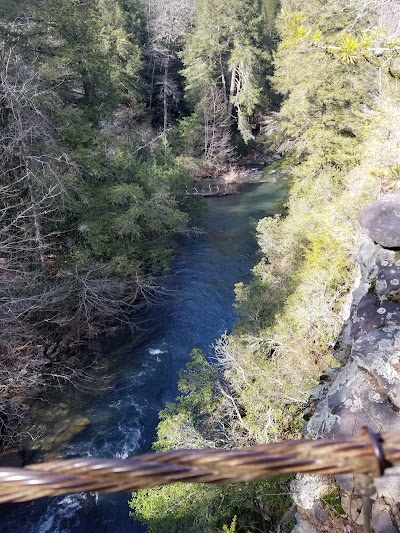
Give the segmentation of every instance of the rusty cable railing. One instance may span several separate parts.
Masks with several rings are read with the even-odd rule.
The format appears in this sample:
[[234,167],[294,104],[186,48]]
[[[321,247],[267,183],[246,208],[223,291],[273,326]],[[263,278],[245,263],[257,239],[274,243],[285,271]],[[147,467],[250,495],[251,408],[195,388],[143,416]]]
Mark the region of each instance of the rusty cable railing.
[[126,459],[102,459],[89,457],[61,460],[30,465],[22,468],[0,467],[0,503],[29,501],[41,497],[88,491],[111,492],[134,490],[169,484],[174,482],[223,483],[227,484],[259,480],[286,474],[303,473],[326,475],[341,474],[362,474],[381,475],[386,467],[400,464],[400,434],[376,434],[364,427],[358,437],[347,439],[286,441],[231,450],[221,449],[177,450],[160,453],[153,453]]

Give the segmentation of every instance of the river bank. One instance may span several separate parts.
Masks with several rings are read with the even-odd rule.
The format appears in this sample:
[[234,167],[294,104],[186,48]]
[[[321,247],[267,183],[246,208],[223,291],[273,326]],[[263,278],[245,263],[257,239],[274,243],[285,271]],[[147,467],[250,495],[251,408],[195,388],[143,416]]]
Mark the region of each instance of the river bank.
[[[193,348],[202,348],[211,356],[213,342],[223,333],[231,329],[235,320],[233,285],[250,278],[250,270],[256,259],[256,243],[253,235],[251,219],[255,220],[275,213],[275,206],[285,195],[284,186],[278,182],[274,184],[253,183],[244,185],[240,195],[207,199],[209,210],[205,223],[205,233],[197,238],[184,238],[168,280],[169,297],[166,302],[154,310],[153,317],[159,328],[149,340],[136,349],[112,358],[117,363],[108,390],[99,391],[94,396],[83,395],[84,401],[75,395],[62,399],[68,406],[68,414],[59,411],[58,417],[88,419],[81,432],[67,442],[60,442],[51,433],[41,450],[34,452],[43,459],[58,456],[93,455],[122,457],[147,451],[153,440],[158,412],[165,402],[173,400],[177,394],[177,371],[185,365]],[[6,531],[15,531],[15,524],[28,533],[102,531],[140,531],[139,526],[129,519],[127,502],[129,494],[116,495],[80,495],[36,502],[15,507],[0,518]],[[54,405],[43,403],[40,417],[54,410]],[[46,422],[50,428],[65,434],[65,429],[58,428],[54,420]],[[43,427],[43,436],[50,430]]]
[[242,186],[247,183],[275,183],[276,179],[276,173],[281,176],[286,173],[280,167],[279,160],[272,160],[267,163],[250,163],[239,166],[233,166],[216,176],[208,176],[197,179],[188,194],[195,196],[209,197],[216,196],[222,196],[235,194],[239,194]]

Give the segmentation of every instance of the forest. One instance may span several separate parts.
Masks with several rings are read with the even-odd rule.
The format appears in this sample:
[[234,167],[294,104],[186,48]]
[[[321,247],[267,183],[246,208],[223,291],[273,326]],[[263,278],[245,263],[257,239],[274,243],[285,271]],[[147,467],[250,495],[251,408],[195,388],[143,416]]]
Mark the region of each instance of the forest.
[[[96,349],[96,340],[119,329],[135,328],[135,317],[143,306],[151,305],[162,290],[157,280],[168,269],[178,237],[196,232],[196,221],[203,210],[201,201],[188,195],[194,177],[222,175],[254,139],[255,117],[267,104],[269,90],[264,82],[271,68],[271,34],[264,20],[273,7],[239,1],[227,11],[224,3],[183,1],[176,2],[40,0],[2,3],[0,9],[1,67],[1,218],[1,358],[3,371],[2,420],[4,438],[12,440],[27,408],[24,396],[31,397],[55,377],[67,382],[79,376],[80,352]],[[220,20],[219,32],[210,29],[210,20]]]
[[[290,192],[282,215],[263,218],[256,227],[259,255],[250,283],[235,285],[238,320],[232,332],[219,338],[212,361],[197,349],[179,379],[180,396],[161,411],[154,451],[184,448],[244,446],[300,436],[310,395],[324,369],[338,364],[331,357],[356,275],[355,259],[359,245],[357,220],[361,208],[381,193],[393,189],[400,176],[398,119],[400,115],[400,17],[393,0],[233,0],[2,0],[0,7],[0,386],[0,430],[6,447],[18,442],[20,429],[29,415],[30,402],[55,382],[63,386],[77,380],[88,359],[94,358],[100,343],[121,331],[135,333],[139,314],[158,300],[163,290],[161,278],[168,271],[182,236],[197,236],[205,203],[192,194],[194,184],[205,178],[218,178],[248,162],[279,160],[279,167],[291,174]],[[135,492],[130,502],[131,516],[145,524],[149,533],[290,531],[294,524],[294,505],[289,495],[291,478],[235,486],[177,485]]]

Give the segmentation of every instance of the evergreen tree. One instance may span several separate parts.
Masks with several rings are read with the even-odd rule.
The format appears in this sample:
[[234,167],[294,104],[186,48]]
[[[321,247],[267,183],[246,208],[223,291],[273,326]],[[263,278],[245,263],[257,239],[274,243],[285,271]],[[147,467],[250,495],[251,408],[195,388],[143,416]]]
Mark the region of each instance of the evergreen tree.
[[[45,0],[23,0],[0,6],[0,177],[2,229],[0,233],[0,310],[3,327],[0,337],[0,359],[9,383],[3,396],[5,403],[12,401],[7,395],[17,395],[15,421],[23,415],[25,394],[31,398],[51,374],[64,375],[62,358],[75,353],[80,344],[91,347],[95,337],[118,325],[134,326],[134,310],[155,296],[154,276],[167,268],[172,256],[174,238],[185,232],[187,226],[186,175],[161,143],[146,117],[145,106],[147,88],[143,66],[144,28],[142,4],[134,0]],[[58,345],[59,371],[54,370],[57,361],[47,356],[47,347]],[[19,367],[31,369],[15,388]],[[10,407],[4,407],[5,418],[11,421]]]
[[166,135],[167,129],[171,122],[172,117],[179,114],[183,88],[181,78],[178,72],[182,66],[178,56],[184,36],[191,29],[195,0],[143,0],[146,15],[147,29],[147,39],[146,54],[149,60],[148,69],[148,76],[150,87],[150,94],[149,107],[152,113],[154,124],[161,124],[164,135]]
[[[235,125],[246,143],[250,141],[253,137],[251,120],[257,108],[265,107],[268,94],[266,87],[266,78],[270,68],[271,38],[265,17],[268,12],[262,2],[254,2],[243,0],[229,4],[222,0],[215,1],[201,0],[196,5],[194,30],[187,36],[182,56],[185,67],[183,73],[185,77],[187,98],[193,108],[198,121],[197,128],[203,130],[203,142],[201,146],[205,157],[218,165],[230,155],[229,136],[230,128]],[[223,104],[226,113],[218,111]]]

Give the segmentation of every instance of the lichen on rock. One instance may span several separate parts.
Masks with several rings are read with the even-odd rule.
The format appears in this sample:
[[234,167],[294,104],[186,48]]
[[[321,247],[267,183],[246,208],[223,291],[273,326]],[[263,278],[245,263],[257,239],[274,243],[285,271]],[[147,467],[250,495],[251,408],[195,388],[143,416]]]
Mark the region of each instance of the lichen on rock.
[[400,248],[400,189],[386,194],[379,199],[367,205],[362,211],[360,217],[360,224],[373,241],[386,248]]
[[[395,250],[386,249],[388,245],[400,247],[400,191],[366,207],[361,217],[362,224],[372,238],[364,238],[358,260],[360,271],[360,284],[354,292],[350,315],[344,326],[334,353],[343,366],[328,374],[329,378],[320,383],[310,400],[313,407],[304,428],[304,435],[309,438],[330,438],[351,437],[356,436],[362,426],[368,426],[376,432],[400,432],[400,300],[398,290],[400,275],[400,265]],[[383,477],[374,481],[377,491],[372,508],[372,526],[375,533],[387,533],[400,530],[399,508],[400,496],[400,468],[390,468]],[[314,524],[321,512],[320,497],[322,483],[316,488],[298,478],[294,485],[298,510],[298,531],[315,530]],[[355,476],[343,475],[335,477],[335,481],[342,494],[342,505],[350,521],[355,526],[362,524],[361,502],[355,484]],[[384,236],[384,230],[379,225],[388,219],[389,215],[398,218],[398,226],[395,231],[393,222]],[[393,237],[392,230],[397,232],[397,240]],[[313,506],[305,505],[312,500]],[[374,244],[372,240],[381,244]]]

